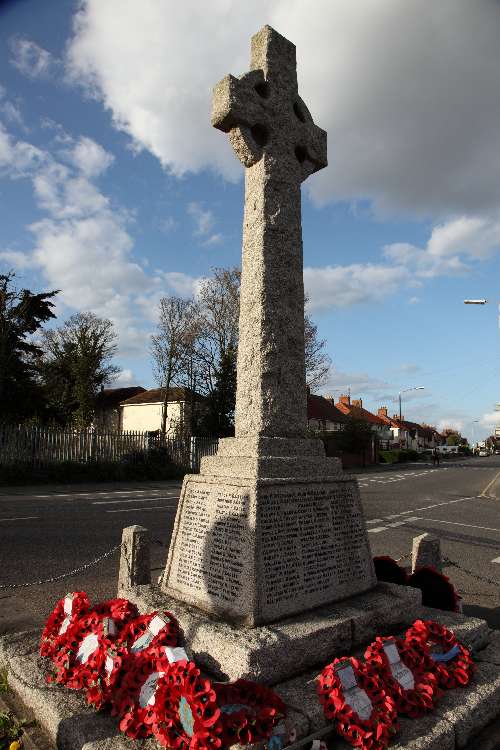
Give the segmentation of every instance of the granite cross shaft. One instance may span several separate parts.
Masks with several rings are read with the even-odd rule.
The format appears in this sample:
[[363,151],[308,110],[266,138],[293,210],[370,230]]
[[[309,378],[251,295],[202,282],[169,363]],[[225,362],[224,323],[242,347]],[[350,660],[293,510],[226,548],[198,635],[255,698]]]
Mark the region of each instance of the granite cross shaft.
[[267,25],[251,39],[251,71],[238,79],[228,74],[214,89],[212,125],[227,133],[236,155],[245,166],[245,195],[238,359],[238,381],[236,403],[235,430],[237,438],[257,436],[299,438],[304,436],[307,421],[304,349],[304,304],[300,185],[310,174],[326,166],[326,132],[315,125],[307,108],[298,94],[295,46]]

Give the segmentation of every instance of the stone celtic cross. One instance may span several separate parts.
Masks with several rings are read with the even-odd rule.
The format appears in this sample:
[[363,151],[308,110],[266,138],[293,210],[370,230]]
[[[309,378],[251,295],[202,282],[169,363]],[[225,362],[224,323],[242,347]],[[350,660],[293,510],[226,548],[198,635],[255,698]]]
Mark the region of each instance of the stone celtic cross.
[[239,78],[228,75],[214,89],[212,125],[228,134],[235,153],[245,167],[245,200],[238,359],[238,375],[235,424],[237,438],[253,437],[296,438],[303,437],[307,422],[304,354],[304,303],[300,184],[312,173],[326,166],[326,132],[315,125],[307,108],[298,94],[295,46],[270,27],[266,26],[251,38],[251,71]]

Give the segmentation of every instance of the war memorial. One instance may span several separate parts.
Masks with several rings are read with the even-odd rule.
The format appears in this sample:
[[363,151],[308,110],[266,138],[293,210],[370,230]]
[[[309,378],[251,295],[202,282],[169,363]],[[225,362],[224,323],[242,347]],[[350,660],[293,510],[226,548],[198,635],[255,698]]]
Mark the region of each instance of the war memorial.
[[[417,619],[432,619],[454,630],[459,640],[472,650],[477,669],[470,687],[448,692],[433,712],[417,720],[401,719],[401,730],[390,747],[432,750],[474,747],[474,737],[500,713],[500,637],[481,620],[421,607],[420,590],[377,582],[357,482],[342,472],[339,460],[325,457],[322,441],[306,438],[306,392],[304,358],[304,303],[301,216],[301,183],[313,173],[327,166],[327,135],[314,121],[298,91],[294,45],[267,25],[252,37],[250,71],[239,78],[227,75],[213,90],[212,125],[226,134],[245,171],[245,187],[235,437],[221,440],[217,454],[203,459],[200,474],[185,476],[166,566],[157,584],[149,583],[147,531],[135,526],[124,531],[119,593],[143,611],[172,611],[183,629],[186,651],[212,680],[250,679],[272,687],[288,706],[281,745],[309,746],[329,728],[317,695],[317,674],[337,656],[361,655],[375,636],[401,633]],[[45,684],[44,661],[38,654],[40,632],[10,634],[0,639],[0,662],[10,669],[10,684],[21,701],[34,712],[57,745],[65,750],[100,750],[131,747],[110,716],[97,714],[86,706],[81,695]],[[330,747],[347,747],[334,734]]]

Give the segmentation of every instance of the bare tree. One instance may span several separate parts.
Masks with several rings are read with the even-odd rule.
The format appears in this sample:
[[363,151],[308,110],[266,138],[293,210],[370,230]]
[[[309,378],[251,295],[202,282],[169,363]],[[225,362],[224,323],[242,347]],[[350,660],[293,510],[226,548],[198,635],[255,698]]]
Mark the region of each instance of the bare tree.
[[198,316],[198,307],[193,300],[188,300],[178,297],[170,296],[160,299],[159,320],[156,333],[151,338],[151,354],[153,361],[153,371],[155,379],[164,392],[163,399],[161,431],[164,435],[166,431],[169,390],[171,386],[180,382],[185,374],[186,360],[188,354],[194,346],[193,338],[195,334]]
[[198,349],[198,354],[203,391],[208,394],[213,393],[221,372],[221,364],[228,351],[236,349],[238,340],[239,298],[241,271],[236,267],[230,268],[212,268],[213,275],[202,283],[198,296],[202,325],[202,334]]
[[[305,358],[306,382],[312,392],[326,383],[332,362],[330,357],[325,350],[327,340],[318,338],[318,329],[306,312],[304,318]],[[308,302],[307,295],[304,302]]]

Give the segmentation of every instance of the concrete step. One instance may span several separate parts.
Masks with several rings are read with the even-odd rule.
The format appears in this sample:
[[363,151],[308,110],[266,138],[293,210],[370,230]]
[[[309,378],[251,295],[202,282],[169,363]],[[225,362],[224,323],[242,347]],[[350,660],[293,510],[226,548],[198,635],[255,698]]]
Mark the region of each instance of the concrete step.
[[[500,717],[500,633],[489,631],[484,621],[434,610],[422,610],[421,616],[432,618],[454,629],[460,639],[473,650],[477,668],[476,678],[469,687],[446,692],[433,714],[417,720],[401,719],[401,732],[389,746],[395,750],[454,750],[460,748],[495,748],[490,739],[499,736],[498,727],[493,733],[483,729]],[[20,705],[36,716],[42,727],[60,750],[130,750],[132,742],[119,731],[117,721],[107,713],[97,713],[86,705],[83,694],[63,687],[46,684],[47,661],[38,655],[39,631],[27,631],[5,635],[0,638],[0,664],[9,668],[9,685]],[[274,688],[288,704],[287,730],[296,729],[298,740],[328,726],[315,692],[318,669],[278,684]],[[350,746],[332,734],[327,743],[332,748],[347,748]],[[153,739],[142,744],[147,748],[156,750],[160,747]]]

